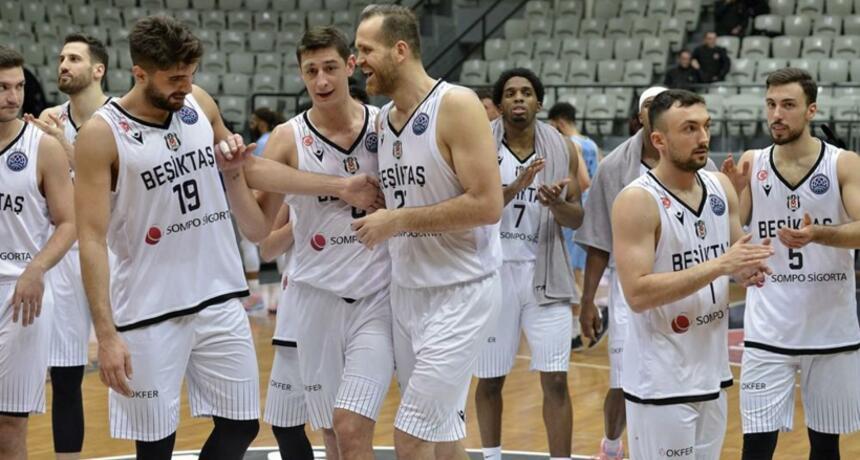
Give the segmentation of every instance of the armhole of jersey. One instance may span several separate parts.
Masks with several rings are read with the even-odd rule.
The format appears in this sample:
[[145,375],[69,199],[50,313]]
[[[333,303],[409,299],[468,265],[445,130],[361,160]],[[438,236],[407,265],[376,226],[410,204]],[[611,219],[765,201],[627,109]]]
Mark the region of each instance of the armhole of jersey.
[[[99,116],[105,123],[111,132],[114,142],[114,147],[116,151],[117,173],[117,177],[115,189],[111,190],[110,195],[112,200],[116,198],[123,184],[122,181],[124,164],[121,159],[119,142],[118,139],[118,131],[114,129],[114,125],[108,115],[102,112],[101,109],[95,112],[92,116]],[[116,110],[112,107],[106,107],[105,110]]]
[[295,169],[301,171],[302,162],[301,164],[301,158],[303,151],[301,128],[302,122],[301,118],[302,114],[299,114],[289,121],[292,130],[293,142],[296,149],[296,160]]
[[[452,164],[449,164],[441,153],[439,131],[439,120],[444,99],[451,89],[455,88],[455,85],[446,84],[441,87],[436,89],[439,92],[436,110],[436,116],[433,125],[433,141],[431,145],[432,154],[438,159],[440,166],[446,169],[457,183],[458,186],[462,188],[462,184],[453,167],[453,154],[451,154],[451,160]],[[404,126],[403,130],[404,130],[408,127]]]
[[[42,156],[40,151],[42,140],[44,139],[43,132],[39,129],[27,123],[24,128],[24,133],[22,133],[23,140],[31,145],[23,145],[22,148],[32,147],[33,153],[31,154],[35,156],[35,166],[33,169],[33,173],[30,178],[37,190],[40,197],[47,202],[47,198],[44,194],[39,179],[39,169]],[[32,130],[32,134],[28,133],[28,131]],[[28,136],[32,136],[32,138],[27,139]]]

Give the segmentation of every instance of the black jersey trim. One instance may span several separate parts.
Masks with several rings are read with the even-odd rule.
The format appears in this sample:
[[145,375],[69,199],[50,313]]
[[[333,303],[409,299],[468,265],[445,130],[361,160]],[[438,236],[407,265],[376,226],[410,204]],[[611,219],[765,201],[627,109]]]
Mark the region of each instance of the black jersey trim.
[[272,345],[277,346],[287,347],[290,348],[297,348],[297,345],[296,341],[292,341],[276,339],[272,338]]
[[15,137],[11,142],[0,150],[0,157],[4,154],[14,145],[21,139],[25,132],[29,124],[25,122],[19,133]]
[[[80,126],[75,123],[72,116],[71,107],[71,103],[67,104],[66,105],[66,111],[67,117],[72,126],[76,132],[79,132]],[[106,105],[111,101],[111,97],[107,97],[102,105],[102,107]]]
[[140,119],[136,117],[128,112],[120,105],[115,101],[111,101],[110,104],[116,108],[124,115],[128,118],[140,124],[151,127],[164,130],[164,129],[168,129],[172,121],[173,112],[168,112],[168,116],[165,122],[161,124],[151,122]]
[[692,208],[685,202],[678,197],[655,176],[651,170],[646,173],[654,179],[661,188],[662,188],[677,201],[697,217],[701,217],[703,211],[708,198],[708,190],[706,184],[702,179],[698,171],[695,175],[696,179],[701,186],[703,194],[697,209]]
[[[681,396],[665,398],[640,398],[634,395],[624,392],[624,396],[626,400],[636,403],[662,406],[665,405],[672,405],[708,401],[714,400],[719,398],[721,392],[717,392],[700,395]],[[725,388],[722,381],[721,383],[721,388]]]
[[441,84],[444,81],[440,78],[422,100],[415,108],[401,128],[400,130],[395,129],[392,124],[390,118],[390,109],[387,113],[386,119],[389,128],[396,137],[399,137],[404,129],[408,126],[414,115],[418,112],[421,107],[430,97],[436,90]]
[[772,145],[768,154],[770,165],[778,179],[788,188],[792,191],[794,191],[806,182],[818,168],[824,157],[825,149],[825,142],[820,140],[820,152],[818,158],[815,163],[801,180],[797,184],[793,186],[781,175],[776,167],[774,160],[774,146]]
[[370,119],[368,106],[364,105],[365,112],[364,117],[364,123],[361,132],[348,149],[344,149],[340,146],[326,137],[315,128],[308,116],[309,110],[302,113],[302,115],[305,122],[311,131],[324,142],[345,155],[350,155],[362,142],[367,131]]
[[250,295],[249,290],[245,290],[232,292],[224,294],[205,300],[194,306],[185,309],[169,312],[156,317],[121,326],[117,325],[115,330],[123,332],[148,326],[170,319],[197,313],[210,306],[222,303],[235,298],[245,297]]
[[525,164],[527,162],[536,154],[536,150],[534,150],[525,158],[521,160],[520,159],[514,152],[506,141],[503,138],[502,142],[503,146],[509,150],[514,158],[521,164]]
[[744,346],[746,347],[758,349],[778,354],[793,356],[808,355],[824,355],[841,353],[851,351],[860,350],[860,343],[831,348],[817,349],[806,348],[790,349],[775,346],[753,341],[744,341]]

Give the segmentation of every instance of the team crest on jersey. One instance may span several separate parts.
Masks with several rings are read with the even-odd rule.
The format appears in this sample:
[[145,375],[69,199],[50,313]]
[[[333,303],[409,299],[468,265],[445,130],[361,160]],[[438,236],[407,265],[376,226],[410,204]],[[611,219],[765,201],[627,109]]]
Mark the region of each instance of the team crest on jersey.
[[763,169],[763,170],[758,171],[757,175],[757,179],[760,181],[765,181],[768,177],[769,175],[768,171]]
[[355,174],[359,169],[359,165],[358,160],[354,157],[348,157],[343,161],[344,167],[347,172],[351,174]]
[[424,133],[427,129],[429,125],[430,119],[427,114],[422,112],[418,114],[413,122],[412,127],[413,133],[416,135],[420,135]]
[[374,153],[378,153],[378,149],[379,141],[378,136],[375,132],[371,132],[366,136],[364,144],[365,148],[369,152]]
[[130,125],[125,119],[119,119],[118,124],[123,133],[130,137],[134,140],[143,145],[143,140],[142,133],[138,130],[134,130]]
[[822,173],[818,173],[811,178],[809,182],[810,188],[815,194],[820,195],[824,194],[829,190],[830,186],[830,181],[828,177]]
[[174,132],[170,132],[164,136],[165,141],[168,148],[173,151],[178,151],[181,145],[181,142],[178,136]]
[[799,195],[795,194],[792,194],[787,197],[787,208],[792,211],[795,211],[800,208],[800,200]]
[[702,220],[697,220],[695,223],[695,228],[696,234],[699,238],[704,240],[707,234],[706,226],[704,221]]
[[184,123],[189,125],[193,125],[197,122],[199,118],[197,113],[195,109],[187,106],[183,106],[178,112],[180,120]]
[[401,141],[398,140],[394,142],[393,147],[393,156],[397,159],[399,160],[402,156],[402,145]]
[[20,150],[16,150],[8,154],[6,161],[7,167],[11,170],[15,172],[19,172],[26,168],[28,162],[28,158],[26,154]]
[[709,199],[712,210],[713,213],[718,216],[722,216],[726,210],[726,205],[724,201],[720,197],[716,195],[711,195]]

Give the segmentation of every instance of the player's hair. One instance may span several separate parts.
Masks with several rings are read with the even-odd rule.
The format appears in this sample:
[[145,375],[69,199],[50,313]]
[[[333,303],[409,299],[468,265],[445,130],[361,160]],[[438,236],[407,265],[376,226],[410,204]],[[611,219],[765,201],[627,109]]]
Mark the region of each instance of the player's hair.
[[558,102],[549,109],[547,118],[550,120],[555,120],[562,119],[572,123],[576,123],[576,108],[571,104],[567,102]]
[[515,77],[521,77],[527,79],[531,84],[535,92],[538,102],[542,104],[544,97],[544,88],[542,83],[538,76],[532,71],[528,69],[519,67],[504,71],[494,84],[493,91],[493,101],[497,106],[501,104],[504,88],[508,80]]
[[284,122],[283,117],[277,112],[267,107],[261,107],[254,110],[253,114],[258,118],[263,121],[267,124],[270,130],[274,129],[278,125]]
[[652,129],[656,127],[659,119],[664,113],[677,104],[682,108],[700,104],[705,105],[704,99],[699,95],[688,90],[676,89],[671,89],[659,93],[652,101],[648,110],[649,120]]
[[319,26],[311,28],[304,33],[299,42],[296,52],[296,59],[301,64],[301,57],[306,53],[329,48],[335,49],[341,58],[345,61],[350,57],[350,49],[348,40],[343,32],[333,26]]
[[106,71],[109,64],[109,57],[103,42],[97,38],[83,33],[71,33],[66,36],[64,40],[64,45],[70,43],[83,43],[87,45],[91,61],[97,62],[104,65]]
[[189,26],[169,16],[158,15],[145,17],[136,22],[129,35],[130,53],[133,64],[148,70],[166,70],[178,65],[189,65],[200,61],[203,54],[203,46],[201,42],[192,32]]
[[380,32],[383,42],[388,46],[394,46],[396,42],[403,41],[407,44],[412,52],[413,57],[420,60],[421,54],[421,44],[418,19],[414,12],[409,8],[401,5],[391,4],[374,4],[366,7],[362,12],[359,19],[359,23],[377,16],[383,16],[383,22]]
[[481,88],[475,89],[475,91],[477,95],[480,100],[487,99],[493,100],[493,97],[492,88],[483,87]]
[[13,69],[11,68],[23,67],[24,59],[22,55],[16,50],[4,45],[0,45],[0,70]]
[[806,97],[806,102],[807,106],[817,101],[818,87],[816,82],[810,74],[806,71],[798,68],[786,67],[773,72],[768,75],[766,82],[766,90],[773,86],[781,86],[793,83],[798,83],[801,87]]

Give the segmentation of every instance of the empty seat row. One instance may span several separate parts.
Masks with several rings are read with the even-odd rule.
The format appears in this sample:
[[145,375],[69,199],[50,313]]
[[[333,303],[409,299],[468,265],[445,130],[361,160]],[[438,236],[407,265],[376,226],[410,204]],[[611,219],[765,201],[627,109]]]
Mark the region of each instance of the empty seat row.
[[735,37],[718,37],[718,44],[726,48],[730,57],[755,58],[764,58],[771,57],[785,59],[802,58],[822,59],[830,57],[846,59],[860,58],[860,35],[834,37],[824,36],[809,36],[805,37],[781,36],[773,38],[758,36],[748,36],[743,39],[738,50],[739,40]]
[[514,39],[529,38],[539,40],[547,39],[551,37],[560,38],[612,38],[635,37],[640,38],[658,36],[667,36],[674,42],[681,43],[685,38],[687,27],[683,18],[665,16],[661,17],[615,18],[608,20],[593,18],[582,19],[561,17],[556,19],[540,18],[532,18],[527,21],[520,19],[511,19],[505,22],[504,33],[506,39]]
[[[623,2],[611,0],[599,6],[595,4],[593,16],[606,19],[614,17],[627,17],[632,18],[647,15],[671,15],[675,10],[675,0],[628,0]],[[570,16],[585,17],[585,0],[561,0],[557,2],[556,8],[552,8],[551,2],[544,0],[533,0],[526,3],[525,12],[526,18],[539,17],[555,17]],[[680,4],[678,10],[682,14],[687,13],[692,14],[699,9],[699,3],[685,0],[677,2]]]
[[848,15],[853,13],[860,14],[860,0],[770,0],[769,3],[771,14],[786,16],[794,14],[813,15],[823,14],[838,15]]
[[830,15],[818,15],[814,16],[800,15],[795,15],[784,17],[776,15],[759,15],[754,18],[754,29],[773,35],[787,35],[803,37],[811,34],[835,36],[843,34],[849,35],[860,34],[860,15],[848,15],[844,16]]
[[549,61],[560,58],[567,59],[581,59],[600,60],[615,59],[624,60],[647,59],[655,61],[665,61],[668,56],[670,42],[666,39],[650,38],[643,40],[639,38],[624,38],[618,39],[596,38],[590,39],[574,38],[572,39],[556,39],[542,40],[520,39],[507,41],[500,39],[491,39],[486,41],[484,47],[484,56],[486,60],[495,60],[508,58],[517,59],[528,59],[535,58],[540,60]]
[[613,60],[592,61],[579,59],[569,60],[542,61],[525,59],[503,59],[492,61],[474,60],[466,61],[462,68],[460,78],[462,84],[475,86],[495,82],[504,71],[516,67],[528,68],[540,76],[544,84],[551,85],[604,83],[602,84],[621,83],[640,85],[650,85],[653,75],[653,65],[651,61],[645,60],[631,60],[627,61]]
[[768,75],[774,71],[789,66],[806,69],[822,83],[860,83],[860,60],[852,60],[836,59],[822,60],[796,59],[788,61],[784,59],[737,59],[732,62],[732,66],[728,76],[729,81],[739,84],[764,83]]

